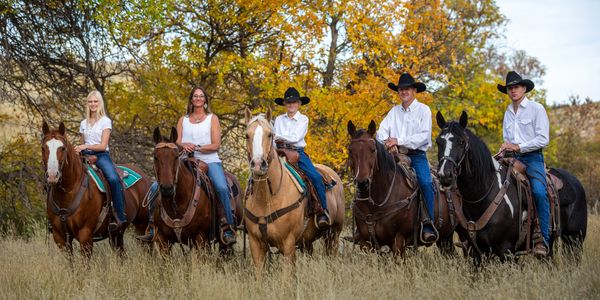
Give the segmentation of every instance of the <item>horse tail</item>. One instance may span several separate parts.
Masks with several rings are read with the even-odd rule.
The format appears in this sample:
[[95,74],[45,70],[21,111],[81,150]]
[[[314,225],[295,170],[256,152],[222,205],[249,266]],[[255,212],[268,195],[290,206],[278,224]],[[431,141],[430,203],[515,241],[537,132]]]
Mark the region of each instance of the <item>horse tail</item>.
[[575,247],[581,250],[582,244],[585,238],[587,229],[587,199],[583,185],[576,177],[566,170],[555,168],[551,168],[550,173],[560,178],[563,182],[563,187],[559,192],[561,216],[561,223],[562,239],[568,247]]

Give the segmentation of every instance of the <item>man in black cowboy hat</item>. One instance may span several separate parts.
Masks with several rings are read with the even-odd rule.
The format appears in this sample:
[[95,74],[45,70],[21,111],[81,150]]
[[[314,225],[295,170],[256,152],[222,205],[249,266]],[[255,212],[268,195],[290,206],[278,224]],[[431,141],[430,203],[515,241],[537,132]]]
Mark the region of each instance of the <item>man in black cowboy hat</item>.
[[299,153],[299,160],[298,165],[305,173],[315,188],[320,202],[325,213],[317,216],[316,226],[322,229],[330,225],[330,220],[328,215],[325,188],[320,174],[304,151],[306,144],[305,139],[308,129],[309,118],[299,112],[300,106],[308,104],[311,100],[307,97],[301,97],[298,91],[295,88],[291,87],[286,90],[283,98],[277,98],[273,101],[277,104],[285,106],[287,112],[277,117],[274,124],[275,140],[277,146],[295,150]]
[[388,87],[397,92],[403,104],[394,106],[389,112],[381,123],[377,135],[377,139],[384,144],[392,152],[397,151],[397,146],[402,146],[409,149],[407,154],[411,159],[411,166],[415,171],[420,188],[424,197],[428,216],[424,218],[421,238],[424,243],[434,243],[437,239],[437,233],[430,218],[434,216],[434,192],[429,165],[425,152],[431,146],[432,124],[431,110],[428,106],[416,100],[415,95],[426,90],[425,84],[418,82],[408,73],[404,73],[400,77],[397,85],[389,82]]
[[541,104],[528,100],[525,94],[534,89],[534,84],[531,80],[523,79],[517,72],[511,71],[506,75],[506,85],[497,84],[498,91],[508,95],[512,102],[508,107],[505,113],[503,123],[503,134],[504,142],[500,148],[500,152],[511,151],[516,152],[516,158],[527,166],[526,172],[531,184],[532,193],[535,199],[538,217],[541,229],[543,240],[537,239],[534,249],[535,254],[539,256],[546,256],[548,252],[550,225],[550,211],[546,187],[546,179],[542,149],[549,144],[549,120],[545,109]]

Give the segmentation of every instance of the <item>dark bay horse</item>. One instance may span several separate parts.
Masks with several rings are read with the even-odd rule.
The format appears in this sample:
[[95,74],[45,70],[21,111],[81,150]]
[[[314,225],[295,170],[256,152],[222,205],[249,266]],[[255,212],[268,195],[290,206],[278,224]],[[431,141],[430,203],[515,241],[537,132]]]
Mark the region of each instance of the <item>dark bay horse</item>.
[[[116,232],[108,232],[108,225],[109,221],[108,210],[110,204],[105,193],[102,193],[89,176],[83,161],[67,138],[64,124],[61,122],[58,130],[51,130],[45,121],[42,127],[43,136],[42,143],[42,159],[45,170],[46,180],[49,186],[47,202],[47,214],[52,230],[53,238],[58,247],[72,253],[72,242],[75,238],[80,244],[81,252],[87,257],[91,256],[93,248],[93,242],[99,240],[110,237],[111,244],[121,255],[123,251],[123,230]],[[150,180],[138,167],[131,165],[123,165],[143,176],[140,180],[124,191],[125,201],[125,210],[129,224],[133,224],[138,234],[143,234],[148,223],[148,210],[142,206],[151,184]]]
[[[176,144],[177,132],[172,126],[170,138],[163,137],[158,127],[154,130],[153,139],[155,144],[154,155],[154,162],[156,175],[160,188],[160,197],[154,213],[155,224],[157,229],[155,239],[163,256],[170,253],[171,246],[175,243],[185,244],[194,249],[202,248],[208,250],[211,243],[216,240],[222,253],[230,253],[232,248],[225,245],[220,238],[219,224],[217,217],[219,208],[223,212],[216,195],[212,190],[208,177],[203,171],[197,172],[199,179],[194,174],[192,168],[196,167],[185,162],[187,157]],[[234,196],[231,203],[237,225],[242,221],[241,206],[241,196],[239,183],[233,174],[225,172],[226,177],[233,183]]]
[[295,263],[297,245],[306,248],[309,253],[313,242],[319,238],[323,237],[327,254],[337,254],[338,239],[343,227],[345,208],[343,186],[340,178],[331,168],[315,163],[315,168],[320,172],[328,175],[338,183],[326,192],[326,198],[329,212],[332,223],[330,227],[324,230],[319,230],[312,218],[306,217],[306,209],[308,201],[306,193],[299,190],[292,175],[276,153],[274,141],[274,129],[270,122],[272,110],[268,109],[266,117],[262,114],[252,117],[250,111],[246,109],[246,127],[247,149],[250,171],[252,176],[247,199],[245,203],[245,225],[248,232],[251,254],[258,274],[261,274],[267,252],[270,246],[276,247],[290,264]]
[[[375,139],[376,125],[374,121],[370,122],[367,130],[362,129],[358,130],[350,120],[347,128],[351,139],[348,147],[349,163],[356,188],[356,194],[353,204],[352,209],[357,228],[354,239],[364,248],[378,250],[384,245],[390,247],[394,254],[404,255],[405,250],[408,245],[420,244],[419,234],[420,222],[417,216],[419,204],[419,193],[415,182],[412,188],[407,181],[407,176],[396,163],[394,157],[386,150],[384,145]],[[436,243],[443,254],[452,254],[454,251],[452,239],[455,225],[453,217],[449,212],[453,204],[449,204],[446,200],[445,194],[438,193],[435,202],[434,214],[431,218],[439,232],[439,239]],[[460,200],[455,191],[451,193],[456,201]]]
[[[457,185],[463,199],[462,211],[466,220],[473,221],[471,233],[475,232],[475,242],[468,236],[468,232],[462,225],[457,228],[462,240],[468,242],[473,257],[479,262],[482,255],[495,254],[504,262],[508,253],[514,254],[525,249],[524,232],[527,206],[522,193],[519,195],[516,179],[512,176],[507,177],[507,168],[499,164],[492,156],[486,144],[467,128],[468,115],[463,111],[459,121],[446,122],[442,114],[438,112],[436,117],[438,126],[442,129],[436,140],[438,147],[439,168],[438,175],[443,186]],[[558,169],[551,169],[550,173],[563,180],[564,186],[558,193],[560,202],[560,226],[561,237],[567,247],[572,249],[577,256],[581,253],[587,225],[587,208],[585,192],[580,182],[566,170]],[[550,251],[557,235],[551,234]],[[491,214],[485,212],[491,207],[497,207]],[[477,221],[489,218],[486,224]],[[500,194],[501,189],[505,190],[505,195]],[[491,205],[497,199],[497,205]],[[480,224],[484,228],[477,228]]]

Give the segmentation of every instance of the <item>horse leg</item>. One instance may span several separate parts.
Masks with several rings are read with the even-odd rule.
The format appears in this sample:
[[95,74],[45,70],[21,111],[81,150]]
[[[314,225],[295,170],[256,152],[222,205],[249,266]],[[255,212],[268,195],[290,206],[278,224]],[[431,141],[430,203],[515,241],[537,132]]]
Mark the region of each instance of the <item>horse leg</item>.
[[168,256],[170,256],[171,246],[171,245],[165,237],[158,230],[156,237],[157,244],[159,251],[159,253],[164,260]]
[[406,240],[404,236],[400,233],[397,233],[394,239],[394,241],[392,245],[392,251],[394,255],[394,256],[403,258],[405,257],[406,245]]
[[336,228],[331,228],[326,234],[324,238],[326,254],[329,255],[335,255],[338,253],[339,243],[339,237],[341,233],[341,231]]
[[66,237],[57,231],[59,230],[54,229],[52,233],[53,237],[54,240],[60,250],[65,251],[68,255],[72,255],[72,249],[71,245],[67,242]]
[[448,237],[440,237],[438,241],[436,243],[441,254],[445,257],[451,257],[455,254],[453,242],[453,236],[451,235]]
[[251,254],[256,271],[257,277],[260,278],[262,277],[262,272],[264,267],[266,254],[268,249],[267,245],[261,240],[249,234],[249,246]]
[[90,229],[86,227],[84,227],[79,231],[78,240],[80,244],[80,249],[82,256],[86,257],[86,259],[90,260],[93,250],[93,235]]
[[[285,260],[291,265],[295,265],[296,255],[296,239],[294,236],[290,235],[283,241],[281,251],[284,256]],[[312,248],[312,243],[310,243],[310,248]]]

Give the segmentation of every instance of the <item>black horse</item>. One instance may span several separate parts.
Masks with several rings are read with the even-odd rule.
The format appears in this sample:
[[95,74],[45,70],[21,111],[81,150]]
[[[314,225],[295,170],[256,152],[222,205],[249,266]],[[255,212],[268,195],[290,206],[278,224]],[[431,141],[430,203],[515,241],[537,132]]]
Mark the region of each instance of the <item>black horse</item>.
[[[479,261],[482,255],[496,254],[503,262],[509,253],[517,253],[525,249],[526,243],[523,237],[526,216],[527,204],[518,190],[516,180],[511,176],[507,177],[507,167],[499,164],[492,156],[486,144],[467,128],[467,114],[463,111],[459,121],[446,122],[440,111],[436,116],[438,126],[442,129],[436,140],[438,147],[439,170],[438,174],[442,185],[447,187],[457,185],[463,199],[463,220],[476,221],[488,215],[489,219],[486,224],[468,224],[471,228],[470,232],[463,226],[458,226],[458,232],[462,240],[467,242],[471,254]],[[561,179],[564,185],[558,192],[560,204],[560,234],[564,243],[578,258],[581,254],[587,226],[587,209],[585,192],[582,185],[572,174],[562,169],[551,169],[550,173]],[[491,214],[486,212],[495,200],[497,206]],[[552,234],[550,244],[550,251],[557,236]],[[482,225],[482,228],[475,228],[475,225]]]

